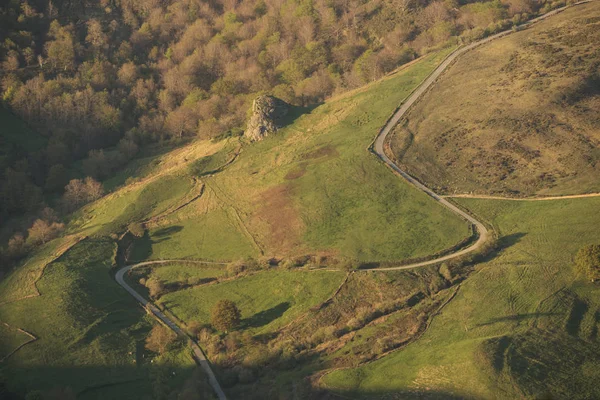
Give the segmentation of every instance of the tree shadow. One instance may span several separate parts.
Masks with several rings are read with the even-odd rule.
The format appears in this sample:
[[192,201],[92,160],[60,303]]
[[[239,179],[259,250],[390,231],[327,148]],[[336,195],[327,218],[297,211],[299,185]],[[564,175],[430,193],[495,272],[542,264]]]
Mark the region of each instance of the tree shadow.
[[526,236],[526,233],[522,232],[518,232],[512,234],[503,236],[499,238],[498,245],[499,250],[503,250],[512,246],[520,242],[521,239],[525,236]]
[[132,250],[130,257],[130,261],[137,261],[146,260],[150,258],[153,252],[153,245],[159,243],[172,239],[170,235],[183,231],[183,226],[172,226],[170,227],[164,228],[157,231],[151,237],[148,231],[146,231],[143,237],[134,239]]
[[528,234],[524,232],[517,232],[512,234],[503,236],[498,239],[495,249],[487,254],[480,256],[478,256],[476,260],[478,263],[483,262],[488,262],[492,260],[497,257],[500,253],[509,248],[520,242],[523,237]]
[[172,226],[160,229],[154,232],[153,236],[157,237],[161,237],[177,233],[183,230],[183,226],[175,225],[177,226]]
[[493,318],[484,323],[478,324],[477,323],[476,327],[481,327],[490,325],[501,322],[514,321],[518,322],[530,319],[535,318],[546,316],[551,316],[560,315],[557,313],[527,313],[525,314],[519,314]]
[[578,298],[576,298],[571,308],[570,313],[568,319],[566,323],[566,330],[570,335],[577,336],[579,333],[583,319],[589,308],[589,305],[585,302]]
[[298,118],[305,114],[309,114],[318,107],[324,103],[322,101],[317,103],[306,106],[297,106],[288,104],[289,109],[287,114],[283,117],[279,118],[277,122],[278,126],[282,128],[292,124]]
[[264,326],[268,324],[278,318],[282,316],[291,306],[289,302],[283,302],[269,309],[260,312],[255,314],[251,317],[244,320],[242,324],[244,328],[256,328]]

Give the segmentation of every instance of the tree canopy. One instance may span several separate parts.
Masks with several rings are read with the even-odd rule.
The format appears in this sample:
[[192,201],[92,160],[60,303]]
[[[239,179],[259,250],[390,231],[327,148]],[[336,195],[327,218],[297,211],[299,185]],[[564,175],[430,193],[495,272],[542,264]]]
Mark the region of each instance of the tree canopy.
[[580,272],[581,272],[589,279],[593,282],[600,279],[600,244],[591,244],[586,246],[585,246],[579,250],[575,258],[575,262]]
[[211,324],[217,329],[221,331],[228,331],[240,325],[241,318],[241,314],[235,303],[229,300],[221,300],[213,307],[211,314]]

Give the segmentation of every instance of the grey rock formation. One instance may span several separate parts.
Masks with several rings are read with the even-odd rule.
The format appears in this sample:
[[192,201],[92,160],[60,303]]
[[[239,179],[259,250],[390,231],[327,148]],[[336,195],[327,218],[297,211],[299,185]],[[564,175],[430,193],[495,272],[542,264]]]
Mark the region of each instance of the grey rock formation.
[[246,128],[244,135],[253,141],[258,141],[270,134],[276,132],[280,125],[282,118],[289,112],[289,105],[284,101],[275,97],[267,95],[263,95],[256,98],[253,103],[252,110],[252,114]]

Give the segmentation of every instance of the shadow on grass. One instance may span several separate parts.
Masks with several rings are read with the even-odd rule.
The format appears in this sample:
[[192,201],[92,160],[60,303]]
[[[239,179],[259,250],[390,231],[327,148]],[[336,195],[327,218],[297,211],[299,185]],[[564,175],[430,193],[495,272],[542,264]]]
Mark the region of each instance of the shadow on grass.
[[536,318],[549,316],[553,316],[560,315],[557,313],[528,313],[526,314],[520,314],[505,316],[503,317],[493,318],[484,323],[478,324],[477,323],[476,327],[481,327],[491,325],[496,323],[512,321],[514,322],[518,322]]
[[476,262],[479,263],[484,262],[488,262],[492,260],[505,250],[519,243],[524,236],[527,234],[523,232],[518,232],[512,234],[503,236],[498,239],[495,249],[487,254],[476,257]]
[[134,239],[132,249],[129,260],[137,262],[149,259],[153,252],[152,248],[153,244],[160,243],[171,239],[171,235],[179,232],[183,230],[182,226],[177,225],[161,229],[157,231],[153,235],[156,239],[152,238],[147,231],[145,233],[143,237]]
[[174,225],[176,226],[172,226],[160,229],[155,232],[153,236],[160,237],[162,237],[176,233],[177,233],[183,230],[183,227],[178,225]]
[[509,235],[503,236],[499,239],[498,244],[498,248],[500,251],[508,248],[520,242],[523,237],[527,234],[523,232],[518,232]]
[[251,317],[244,320],[242,325],[246,328],[256,328],[264,326],[268,324],[276,319],[280,318],[291,306],[289,302],[283,302],[269,309],[260,312],[256,314]]
[[567,332],[571,335],[577,336],[579,334],[584,317],[587,312],[590,306],[585,302],[578,298],[576,298],[572,306],[568,319],[566,323],[566,328]]
[[309,114],[318,107],[324,103],[320,102],[318,103],[312,104],[308,106],[297,106],[289,104],[288,103],[289,109],[288,113],[277,121],[279,126],[283,128],[291,124],[300,117],[305,114]]

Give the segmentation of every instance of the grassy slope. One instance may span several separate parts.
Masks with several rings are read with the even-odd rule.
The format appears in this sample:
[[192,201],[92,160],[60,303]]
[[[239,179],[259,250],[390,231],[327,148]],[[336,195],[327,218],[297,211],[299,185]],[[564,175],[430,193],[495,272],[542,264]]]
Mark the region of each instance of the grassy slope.
[[207,184],[204,198],[171,218],[169,235],[163,235],[164,224],[151,230],[152,249],[141,253],[151,253],[153,258],[183,257],[196,258],[231,258],[258,254],[262,250],[266,255],[283,256],[315,252],[332,253],[363,260],[395,260],[426,255],[451,246],[468,234],[467,224],[394,175],[366,150],[378,130],[400,102],[439,62],[449,50],[445,50],[403,69],[392,76],[361,89],[333,99],[297,119],[278,133],[261,142],[246,146],[237,160],[221,173],[201,178]]
[[343,272],[311,271],[292,271],[279,270],[261,272],[233,280],[211,285],[206,285],[170,293],[161,297],[159,303],[167,307],[178,317],[188,323],[194,321],[205,323],[210,323],[210,312],[213,306],[221,299],[228,299],[236,302],[242,314],[242,325],[254,333],[261,333],[273,331],[289,322],[300,313],[320,303],[329,297],[341,283],[344,276]]
[[[7,378],[10,390],[25,391],[36,389],[46,390],[58,387],[70,387],[76,394],[96,386],[136,380],[144,381],[145,385],[125,383],[120,386],[121,398],[150,395],[152,391],[151,379],[155,369],[149,366],[150,357],[142,358],[143,341],[153,321],[137,307],[135,301],[112,280],[109,273],[115,246],[111,240],[97,239],[82,241],[56,261],[48,266],[37,284],[41,296],[6,304],[0,308],[0,320],[33,333],[38,340],[22,348],[2,365],[2,372]],[[152,367],[168,364],[181,375],[168,381],[167,385],[177,386],[194,370],[194,364],[184,349],[176,349],[158,359]],[[101,388],[86,393],[82,398],[93,398],[101,394]],[[16,281],[20,285],[31,286],[31,282]]]
[[600,344],[597,337],[600,305],[598,286],[584,282],[574,272],[572,258],[581,246],[600,241],[596,228],[600,222],[600,199],[580,199],[550,202],[521,202],[474,200],[460,200],[461,203],[499,228],[504,249],[498,257],[479,266],[478,271],[463,284],[457,296],[434,321],[428,332],[417,342],[378,361],[357,369],[334,372],[323,380],[328,385],[352,393],[358,397],[397,391],[435,391],[479,398],[495,398],[538,397],[550,393],[556,398],[597,398],[600,394],[596,383],[600,377]]
[[150,275],[160,280],[166,284],[177,283],[200,280],[208,278],[215,278],[220,277],[226,274],[224,266],[199,265],[181,264],[176,263],[164,265],[152,266]]
[[[148,157],[135,161],[128,170],[134,175],[130,176],[135,179],[133,183],[123,186],[101,199],[84,207],[73,215],[68,228],[69,232],[88,235],[104,235],[122,232],[129,223],[146,220],[161,213],[178,204],[188,193],[194,189],[194,182],[188,172],[189,160],[212,154],[220,150],[225,143],[211,143],[204,141],[197,141],[187,146],[180,148],[161,156]],[[117,184],[113,181],[111,185]]]
[[445,192],[516,193],[523,195],[542,194],[569,194],[600,190],[600,151],[600,95],[597,44],[600,40],[600,4],[593,2],[586,5],[574,7],[531,28],[485,45],[463,56],[409,114],[409,122],[398,127],[391,143],[393,151],[410,172],[431,186]]

